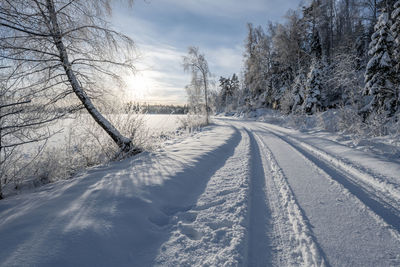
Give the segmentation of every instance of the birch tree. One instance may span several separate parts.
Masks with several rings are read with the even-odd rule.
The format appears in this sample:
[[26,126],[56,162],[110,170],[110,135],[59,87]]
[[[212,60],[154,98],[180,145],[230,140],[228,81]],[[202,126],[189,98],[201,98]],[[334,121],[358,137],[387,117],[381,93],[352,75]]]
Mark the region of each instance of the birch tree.
[[[48,125],[66,114],[62,112],[55,113],[50,111],[45,105],[36,105],[28,98],[30,91],[21,90],[19,91],[9,91],[10,87],[7,79],[1,71],[0,76],[0,199],[3,199],[3,187],[7,184],[13,182],[15,186],[19,182],[17,178],[20,174],[31,161],[23,160],[24,154],[20,152],[20,147],[32,143],[42,143],[36,146],[39,149],[32,159],[36,157],[41,151],[44,146],[45,142],[53,133],[47,129],[43,128],[43,125]],[[3,71],[5,67],[0,68]]]
[[[189,47],[188,51],[188,55],[183,58],[183,64],[184,70],[190,72],[192,75],[192,79],[190,85],[186,87],[189,94],[189,100],[194,97],[193,101],[200,101],[197,96],[198,96],[200,91],[202,91],[204,95],[204,102],[206,118],[206,124],[210,123],[209,122],[209,116],[208,93],[211,73],[210,73],[207,61],[204,55],[200,53],[198,47]],[[194,92],[194,94],[190,93]]]
[[135,154],[141,151],[134,146],[129,138],[125,137],[98,111],[93,103],[93,98],[98,97],[102,94],[104,80],[110,78],[115,82],[119,77],[118,72],[120,68],[133,70],[132,57],[134,51],[133,40],[111,29],[105,19],[111,12],[111,0],[1,0],[0,5],[0,60],[2,64],[11,66],[9,73],[10,90],[29,90],[33,93],[28,97],[38,105],[60,105],[73,111],[79,108],[84,108],[107,133],[118,146],[122,152]]

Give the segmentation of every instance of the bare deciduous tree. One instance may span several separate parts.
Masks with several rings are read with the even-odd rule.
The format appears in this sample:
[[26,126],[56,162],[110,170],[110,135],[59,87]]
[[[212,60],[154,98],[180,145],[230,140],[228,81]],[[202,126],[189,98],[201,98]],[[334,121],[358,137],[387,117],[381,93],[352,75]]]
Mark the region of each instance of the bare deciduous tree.
[[8,183],[13,182],[16,184],[16,178],[20,172],[24,169],[29,161],[20,161],[24,154],[19,151],[20,147],[27,144],[37,142],[43,142],[38,147],[40,152],[44,142],[53,134],[42,126],[53,122],[66,113],[61,112],[55,113],[47,110],[45,105],[39,105],[33,104],[29,97],[31,91],[27,90],[11,91],[7,78],[0,74],[0,199],[3,199],[3,186]]
[[206,124],[210,123],[209,122],[209,116],[208,95],[209,83],[210,85],[209,77],[211,76],[208,65],[207,61],[205,58],[204,54],[200,54],[198,47],[189,47],[188,51],[188,55],[183,58],[183,66],[185,71],[191,72],[192,76],[191,82],[187,89],[189,97],[189,101],[194,103],[194,101],[198,102],[200,101],[198,97],[203,90],[204,96],[205,106],[206,120]]
[[123,136],[95,107],[92,100],[102,94],[106,85],[105,80],[110,77],[113,81],[119,80],[118,71],[122,68],[133,70],[132,57],[134,50],[133,40],[111,29],[106,21],[105,16],[111,14],[111,0],[5,0],[0,2],[0,60],[3,66],[11,66],[8,70],[8,82],[10,91],[30,91],[26,98],[34,101],[36,105],[52,106],[72,111],[83,107],[125,153],[137,153],[141,151],[133,145],[131,139]]

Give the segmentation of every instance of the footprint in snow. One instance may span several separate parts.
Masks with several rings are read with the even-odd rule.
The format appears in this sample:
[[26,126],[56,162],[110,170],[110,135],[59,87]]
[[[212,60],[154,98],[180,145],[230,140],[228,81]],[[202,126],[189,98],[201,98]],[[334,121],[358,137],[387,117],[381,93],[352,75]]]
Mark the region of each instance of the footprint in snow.
[[200,240],[203,235],[202,233],[194,229],[191,225],[182,223],[183,222],[179,222],[178,225],[178,229],[182,234],[186,235],[189,239],[196,240]]

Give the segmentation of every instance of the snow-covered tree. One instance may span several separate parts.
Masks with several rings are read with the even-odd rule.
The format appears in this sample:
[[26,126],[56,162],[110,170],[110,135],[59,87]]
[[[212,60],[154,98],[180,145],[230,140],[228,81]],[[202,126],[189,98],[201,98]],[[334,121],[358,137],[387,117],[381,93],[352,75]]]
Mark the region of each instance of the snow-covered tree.
[[266,77],[268,73],[271,64],[269,54],[271,53],[270,48],[270,40],[261,27],[254,28],[252,24],[248,24],[248,34],[245,49],[246,49],[245,56],[244,82],[245,86],[250,92],[253,100],[257,100],[265,91],[267,87]]
[[44,92],[47,99],[40,99],[42,104],[52,105],[66,100],[64,106],[75,104],[74,111],[78,102],[107,133],[123,152],[136,153],[141,151],[132,144],[131,139],[123,136],[98,110],[93,103],[93,98],[98,96],[105,91],[100,90],[107,79],[114,79],[119,77],[118,67],[134,70],[132,63],[133,41],[129,38],[111,29],[104,18],[111,13],[111,0],[14,0],[12,1],[0,1],[0,63],[10,66],[10,77],[13,81],[15,90],[30,89],[36,92],[32,97]]
[[369,114],[373,112],[390,116],[394,114],[396,106],[396,92],[395,83],[396,77],[394,69],[393,52],[393,38],[390,29],[391,23],[388,13],[382,13],[379,18],[375,28],[375,32],[372,36],[369,48],[369,54],[371,58],[368,63],[365,74],[365,80],[366,84],[363,93],[366,98],[365,105],[360,111],[365,114]]
[[392,20],[393,24],[392,25],[391,30],[394,40],[394,49],[393,54],[396,66],[396,70],[399,76],[400,74],[400,1],[397,1],[394,6],[394,10],[392,13]]
[[220,77],[219,82],[220,91],[219,95],[220,103],[220,110],[223,110],[228,111],[231,109],[235,109],[240,86],[238,76],[234,73],[231,78]]
[[393,23],[391,29],[394,39],[394,46],[393,55],[395,64],[396,78],[396,86],[397,92],[396,90],[397,98],[397,110],[399,110],[400,108],[400,1],[397,1],[394,5],[394,10],[392,13],[392,21]]
[[363,73],[360,69],[359,61],[358,60],[359,58],[356,51],[344,51],[340,53],[336,53],[334,58],[334,64],[332,70],[332,78],[327,82],[331,85],[328,86],[333,90],[331,94],[335,94],[336,103],[330,103],[336,106],[351,106],[358,110],[356,106],[359,102],[361,98],[361,93],[363,85]]
[[11,182],[16,183],[16,178],[26,166],[19,163],[21,155],[19,147],[32,143],[40,143],[38,153],[40,153],[47,139],[51,136],[51,132],[42,129],[44,125],[48,125],[64,114],[56,115],[48,113],[45,106],[32,104],[30,99],[23,100],[26,95],[22,97],[17,93],[8,91],[7,83],[2,81],[0,76],[0,199],[4,198],[2,191],[3,186]]
[[392,21],[393,23],[391,27],[391,31],[394,39],[394,50],[393,55],[395,60],[396,66],[396,70],[399,74],[400,70],[400,0],[395,3],[394,7],[394,11],[392,13]]
[[[398,83],[392,74],[397,68],[394,63],[399,64],[400,60],[391,56],[396,56],[396,48],[390,47],[387,54],[381,53],[381,49],[377,47],[380,33],[387,42],[386,33],[390,35],[389,24],[385,29],[379,28],[372,39],[376,38],[373,54],[368,57],[369,45],[374,29],[370,25],[381,24],[382,19],[377,23],[380,14],[392,12],[394,20],[398,18],[400,11],[396,11],[399,7],[398,0],[310,0],[300,11],[288,11],[285,23],[269,24],[266,32],[261,28],[250,25],[246,42],[244,77],[244,89],[249,91],[247,98],[252,108],[267,106],[285,111],[299,112],[299,105],[304,112],[311,113],[341,106],[359,110],[360,106],[366,108],[365,114],[370,113],[369,107],[375,107],[391,113],[395,110],[393,101],[399,94],[395,89]],[[377,100],[374,106],[370,103],[372,99],[371,86],[380,90],[373,89],[379,96],[373,97]],[[388,57],[393,59],[391,71],[386,70],[385,62]],[[391,82],[394,87],[380,85],[380,79]],[[362,100],[369,100],[368,107],[360,102],[362,91],[366,96]],[[364,90],[363,73],[367,73],[367,90]],[[400,31],[397,23],[392,29],[393,32]],[[371,56],[370,69],[366,71],[368,62]],[[303,73],[301,78],[298,73]]]
[[238,77],[235,72],[231,78],[231,84],[232,90],[232,94],[236,94],[240,87],[240,82]]
[[292,92],[293,102],[292,111],[293,113],[297,113],[302,111],[301,108],[303,104],[305,99],[306,89],[306,78],[305,76],[302,72],[296,76],[294,81],[292,85]]
[[199,52],[199,48],[195,47],[188,47],[188,55],[183,58],[183,64],[184,70],[190,72],[192,76],[191,83],[186,87],[188,94],[189,98],[189,102],[193,101],[197,103],[201,103],[202,101],[198,94],[203,94],[204,104],[204,111],[206,115],[206,124],[208,124],[209,116],[208,93],[210,83],[209,79],[211,75],[208,65],[207,61],[204,55]]
[[[357,69],[359,70],[364,69],[366,66],[368,58],[368,47],[369,39],[365,31],[364,25],[363,25],[361,21],[359,21],[359,22],[356,26],[354,34],[356,39],[354,44],[353,51],[351,51],[351,53],[355,53],[356,56],[355,61],[356,59]],[[344,53],[339,53],[342,54]]]
[[314,59],[312,64],[310,68],[310,71],[307,78],[306,93],[306,97],[304,101],[304,108],[305,112],[309,114],[313,114],[320,110],[322,106],[321,102],[322,82],[322,74],[320,64],[317,60]]
[[194,79],[192,76],[192,81],[185,88],[187,94],[187,98],[188,102],[191,112],[197,113],[201,113],[203,109],[204,103],[203,91],[203,87],[201,82],[196,76]]
[[313,34],[311,45],[311,49],[312,61],[309,72],[307,77],[306,88],[306,94],[304,102],[304,111],[309,114],[312,114],[320,110],[322,105],[321,104],[322,81],[322,69],[321,65],[322,55],[322,46],[321,46],[319,34],[317,29],[314,29]]

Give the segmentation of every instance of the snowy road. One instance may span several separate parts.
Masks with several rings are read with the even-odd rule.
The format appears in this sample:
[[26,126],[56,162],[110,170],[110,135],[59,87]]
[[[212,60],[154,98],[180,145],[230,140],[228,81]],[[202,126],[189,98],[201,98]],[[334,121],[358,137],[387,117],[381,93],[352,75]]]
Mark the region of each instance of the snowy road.
[[377,156],[361,152],[326,139],[265,123],[221,118],[215,120],[216,124],[197,135],[152,154],[143,154],[133,159],[88,171],[71,181],[53,184],[31,193],[9,198],[0,202],[0,266],[390,266],[400,266],[400,164]]
[[[400,228],[399,203],[399,164],[389,163],[364,154],[357,157],[351,154],[356,152],[327,140],[316,140],[312,137],[304,138],[298,137],[299,133],[268,124],[235,122],[233,125],[248,127],[257,140],[264,160],[264,166],[269,168],[265,177],[267,184],[272,184],[266,194],[274,195],[274,188],[280,202],[285,208],[278,209],[277,213],[288,213],[287,218],[277,224],[283,225],[286,220],[292,231],[290,240],[297,240],[288,247],[288,242],[281,244],[283,255],[291,255],[286,262],[276,261],[278,265],[295,265],[360,266],[399,266],[400,244],[399,234]],[[381,175],[378,169],[369,172],[363,163],[385,164],[386,168]],[[273,234],[279,231],[273,231],[271,240],[282,238]],[[300,254],[289,254],[297,248]],[[347,156],[347,160],[342,160],[342,156]],[[389,168],[393,172],[386,172]],[[277,252],[278,259],[281,258]]]

